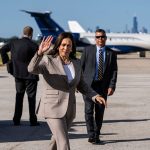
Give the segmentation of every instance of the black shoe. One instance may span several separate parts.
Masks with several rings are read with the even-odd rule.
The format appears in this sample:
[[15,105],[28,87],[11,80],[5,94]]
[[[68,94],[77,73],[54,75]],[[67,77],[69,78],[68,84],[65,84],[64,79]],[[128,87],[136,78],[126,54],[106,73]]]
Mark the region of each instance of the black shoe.
[[35,123],[30,123],[30,126],[39,126],[41,124],[38,122],[33,122]]
[[95,139],[95,143],[98,144],[102,143],[101,142],[99,137],[96,137]]
[[95,138],[90,138],[89,137],[88,142],[94,144],[95,142]]

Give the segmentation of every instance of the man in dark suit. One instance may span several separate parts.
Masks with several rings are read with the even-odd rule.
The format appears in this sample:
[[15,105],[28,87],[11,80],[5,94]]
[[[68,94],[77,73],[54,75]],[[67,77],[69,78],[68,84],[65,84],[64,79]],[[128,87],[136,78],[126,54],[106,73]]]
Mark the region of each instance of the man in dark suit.
[[13,70],[12,75],[14,76],[15,80],[16,92],[16,96],[15,111],[13,119],[14,125],[20,125],[20,122],[22,114],[23,104],[23,100],[25,92],[26,92],[28,97],[30,121],[30,125],[33,126],[39,125],[39,123],[37,121],[37,117],[35,113],[36,101],[37,83],[39,79],[38,75],[34,75],[28,72],[27,68],[30,61],[38,49],[38,45],[32,41],[33,31],[32,27],[28,26],[26,26],[23,30],[23,36],[22,38],[13,40],[6,44],[1,48],[1,53],[3,64],[8,63],[9,61],[9,55],[7,54],[10,50],[11,55],[12,67],[14,67],[10,70]]
[[[105,45],[107,38],[105,31],[102,29],[97,29],[95,33],[95,39],[96,45],[92,45],[85,48],[82,55],[81,59],[84,77],[84,78],[88,85],[92,87],[95,91],[101,95],[107,100],[107,96],[109,96],[113,94],[116,88],[117,74],[118,67],[117,66],[117,57],[115,53],[111,49],[106,46]],[[105,106],[99,104],[93,103],[87,96],[86,98],[83,94],[83,98],[86,99],[85,102],[85,117],[88,135],[89,137],[88,142],[93,143],[100,143],[100,137],[99,139],[100,132],[102,125],[105,107]],[[102,55],[102,57],[100,57],[100,52]]]

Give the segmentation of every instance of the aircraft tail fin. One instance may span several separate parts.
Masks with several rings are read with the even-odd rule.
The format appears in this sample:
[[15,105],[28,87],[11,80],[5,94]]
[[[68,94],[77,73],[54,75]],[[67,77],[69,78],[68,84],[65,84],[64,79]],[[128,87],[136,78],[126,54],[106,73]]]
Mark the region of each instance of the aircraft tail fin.
[[35,12],[23,10],[20,10],[31,15],[32,18],[33,16],[42,34],[42,36],[46,36],[51,35],[54,37],[56,37],[62,32],[64,32],[64,29],[53,20],[50,15],[51,15],[52,12],[49,12],[47,11],[43,13],[39,12]]
[[85,33],[86,32],[82,26],[76,21],[68,21],[69,30],[74,33]]

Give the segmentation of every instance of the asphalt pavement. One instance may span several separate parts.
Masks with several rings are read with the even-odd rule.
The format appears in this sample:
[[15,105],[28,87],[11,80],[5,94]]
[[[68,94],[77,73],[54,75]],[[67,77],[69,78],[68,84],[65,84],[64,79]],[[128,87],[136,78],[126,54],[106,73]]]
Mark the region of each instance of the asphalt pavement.
[[[87,142],[88,138],[86,130],[85,122],[84,117],[84,103],[81,94],[79,93],[76,94],[77,98],[77,111],[76,118],[69,132],[69,136],[70,140],[71,150],[150,150],[150,54],[148,53],[145,58],[139,58],[139,54],[135,53],[134,54],[118,55],[118,79],[116,91],[114,95],[108,98],[108,106],[106,109],[104,117],[104,121],[100,137],[103,143],[99,145],[94,145]],[[51,133],[44,119],[42,118],[37,118],[40,122],[40,126],[35,127],[31,127],[29,121],[28,108],[28,104],[26,95],[25,94],[23,113],[22,117],[21,126],[13,126],[12,117],[13,117],[15,102],[15,93],[14,78],[6,72],[6,66],[1,66],[0,69],[0,150],[49,150],[49,145],[50,141]],[[40,81],[38,85],[37,102],[39,101],[42,90],[42,82]]]

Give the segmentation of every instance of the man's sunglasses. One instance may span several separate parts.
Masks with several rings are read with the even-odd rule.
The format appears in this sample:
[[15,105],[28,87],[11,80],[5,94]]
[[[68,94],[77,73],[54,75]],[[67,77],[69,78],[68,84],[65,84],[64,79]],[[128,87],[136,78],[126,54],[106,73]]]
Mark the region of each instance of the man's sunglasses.
[[103,39],[107,37],[105,36],[95,36],[96,39],[102,38]]

